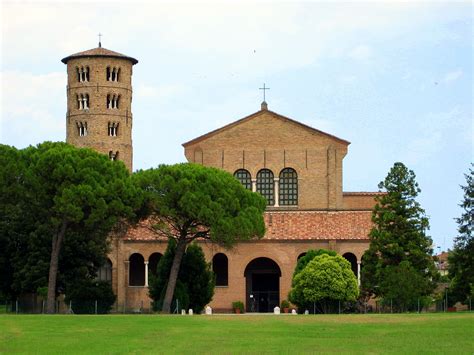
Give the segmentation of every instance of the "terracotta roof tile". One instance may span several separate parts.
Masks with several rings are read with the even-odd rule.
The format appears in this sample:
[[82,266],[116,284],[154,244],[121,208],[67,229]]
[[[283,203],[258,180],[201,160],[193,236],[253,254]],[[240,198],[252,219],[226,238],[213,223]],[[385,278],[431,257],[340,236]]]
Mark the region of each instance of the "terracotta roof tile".
[[[335,240],[339,239],[368,240],[369,233],[372,226],[371,217],[371,211],[266,211],[264,217],[267,230],[263,240]],[[145,241],[162,240],[166,237],[158,237],[146,227],[146,221],[140,225],[134,228],[130,229],[124,239],[130,241]]]

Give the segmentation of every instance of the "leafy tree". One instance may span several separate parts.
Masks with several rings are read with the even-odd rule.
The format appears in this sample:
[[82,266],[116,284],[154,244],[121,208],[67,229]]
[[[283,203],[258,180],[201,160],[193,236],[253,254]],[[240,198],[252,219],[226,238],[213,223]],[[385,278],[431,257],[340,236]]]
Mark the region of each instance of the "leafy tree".
[[112,162],[105,156],[89,149],[79,149],[64,143],[55,143],[47,142],[34,147],[30,147],[19,152],[19,159],[22,169],[17,172],[18,191],[23,191],[14,200],[20,207],[13,219],[23,222],[14,224],[10,235],[18,236],[15,247],[15,253],[11,257],[11,261],[14,266],[13,287],[19,292],[27,290],[33,291],[48,284],[47,313],[53,313],[56,293],[66,289],[66,275],[69,285],[74,278],[78,280],[92,277],[103,262],[108,248],[107,237],[120,218],[133,215],[133,204],[137,205],[141,194],[131,183],[127,169],[121,162]]
[[[202,312],[204,306],[210,302],[213,296],[215,283],[214,276],[209,264],[205,260],[204,254],[201,247],[195,243],[191,243],[187,248],[182,260],[174,295],[174,301],[179,300],[180,307],[185,309],[190,308],[196,313]],[[161,311],[171,268],[176,249],[176,242],[170,239],[165,255],[161,258],[157,268],[157,272],[156,277],[151,278],[149,293],[154,302],[154,310]]]
[[359,293],[356,277],[352,271],[350,263],[340,255],[330,255],[326,253],[322,253],[315,257],[299,272],[294,276],[292,288],[289,295],[290,301],[297,305],[306,305],[309,303],[318,303],[323,312],[327,312],[330,304],[334,301],[355,301]]
[[230,174],[221,170],[202,166],[195,164],[178,164],[169,166],[162,165],[156,169],[151,169],[134,174],[135,182],[146,193],[146,202],[143,211],[143,217],[148,219],[151,229],[159,236],[175,240],[177,244],[162,307],[164,313],[169,313],[181,263],[187,245],[197,239],[206,239],[225,246],[230,246],[239,241],[263,237],[265,230],[263,215],[266,204],[264,198],[247,190]]
[[311,249],[302,257],[298,259],[293,275],[293,279],[296,275],[296,274],[303,270],[309,262],[313,260],[315,257],[323,254],[327,254],[331,256],[335,256],[338,254],[334,251],[333,251],[322,249],[315,250]]
[[448,268],[449,274],[452,279],[452,283],[450,292],[456,301],[466,302],[466,299],[474,297],[474,204],[474,171],[471,167],[469,174],[465,174],[467,185],[461,186],[464,192],[464,199],[460,205],[463,210],[461,217],[456,219],[458,226],[458,235],[454,241],[454,247],[448,258],[449,265]]
[[386,290],[382,302],[386,304],[390,303],[394,310],[401,312],[413,310],[416,310],[418,306],[418,301],[420,301],[420,306],[424,306],[426,303],[426,296],[423,296],[426,286],[426,281],[420,273],[415,269],[411,265],[408,261],[403,261],[398,265],[390,265],[383,269],[383,275],[380,286],[382,289]]
[[11,299],[18,294],[13,287],[14,269],[12,262],[12,256],[17,249],[21,246],[23,235],[18,233],[23,224],[22,215],[22,211],[27,207],[21,204],[21,198],[25,193],[22,183],[24,176],[25,165],[18,150],[13,147],[5,145],[0,145],[0,185],[0,246],[1,244],[0,253],[0,298]]
[[409,270],[411,279],[417,280],[416,297],[428,296],[433,290],[436,273],[432,256],[431,238],[426,235],[426,231],[429,227],[429,223],[424,211],[415,199],[420,191],[413,172],[407,169],[404,164],[398,162],[394,164],[384,181],[379,183],[379,189],[384,189],[386,193],[376,198],[377,203],[374,208],[372,216],[373,227],[370,233],[370,247],[363,255],[361,277],[363,292],[368,296],[375,295],[381,297],[386,297],[396,291],[396,287],[401,292],[407,291],[407,295],[399,299],[410,299],[408,294],[411,290],[404,288],[402,284],[395,284],[401,279],[391,277],[390,282],[384,282],[385,278],[403,262],[403,270]]

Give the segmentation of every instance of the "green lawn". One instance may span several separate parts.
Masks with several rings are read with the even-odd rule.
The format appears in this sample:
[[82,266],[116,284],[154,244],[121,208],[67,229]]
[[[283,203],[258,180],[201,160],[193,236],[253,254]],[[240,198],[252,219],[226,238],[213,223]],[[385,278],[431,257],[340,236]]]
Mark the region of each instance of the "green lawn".
[[0,315],[0,353],[168,353],[308,353],[312,352],[379,353],[474,353],[474,313],[453,313],[449,314],[367,315],[340,315],[294,316],[290,315],[182,316],[138,315],[82,316],[76,315]]

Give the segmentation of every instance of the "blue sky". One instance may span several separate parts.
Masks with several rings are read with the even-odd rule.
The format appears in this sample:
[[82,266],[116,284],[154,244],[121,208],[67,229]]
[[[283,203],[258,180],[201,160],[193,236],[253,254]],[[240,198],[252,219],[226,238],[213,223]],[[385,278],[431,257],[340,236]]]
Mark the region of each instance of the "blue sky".
[[462,213],[458,205],[462,198],[461,184],[473,158],[472,63],[473,11],[471,2],[390,1],[262,2],[136,2],[1,2],[1,111],[0,142],[20,148],[47,140],[65,140],[66,84],[66,67],[59,60],[70,54],[98,46],[98,32],[103,33],[103,47],[135,57],[140,61],[134,68],[133,82],[134,146],[134,169],[184,161],[182,143],[258,110],[262,99],[260,88],[264,81],[270,89],[266,94],[270,109],[352,142],[344,162],[344,191],[376,191],[378,182],[383,179],[394,162],[401,161],[415,172],[422,191],[418,199],[430,217],[431,235],[436,245],[444,249],[451,247],[457,229],[454,219]]

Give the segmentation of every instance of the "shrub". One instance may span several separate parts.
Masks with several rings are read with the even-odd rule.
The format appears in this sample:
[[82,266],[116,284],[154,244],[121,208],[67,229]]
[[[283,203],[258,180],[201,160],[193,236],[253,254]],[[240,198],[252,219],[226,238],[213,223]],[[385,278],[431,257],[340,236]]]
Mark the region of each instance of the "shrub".
[[233,302],[232,303],[232,307],[234,310],[239,309],[240,311],[240,313],[244,313],[244,306],[243,302],[239,301],[235,301]]
[[95,314],[95,303],[97,300],[97,314],[104,314],[109,313],[116,299],[116,297],[112,289],[110,282],[93,280],[84,280],[68,288],[65,299],[65,302],[69,304],[71,301],[72,311],[77,314]]
[[287,300],[283,300],[281,303],[281,309],[288,308],[290,307],[290,305],[288,301]]

